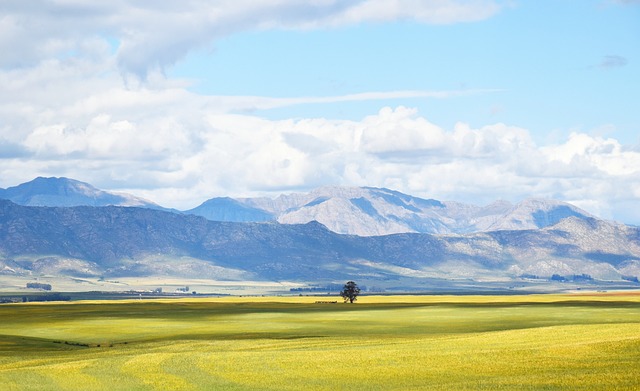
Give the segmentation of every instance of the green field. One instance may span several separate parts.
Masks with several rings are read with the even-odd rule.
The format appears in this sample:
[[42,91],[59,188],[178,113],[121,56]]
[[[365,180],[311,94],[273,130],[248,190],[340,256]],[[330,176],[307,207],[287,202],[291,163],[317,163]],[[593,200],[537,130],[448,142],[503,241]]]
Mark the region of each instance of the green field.
[[313,390],[524,389],[559,390],[640,389],[640,295],[629,293],[598,295],[461,296],[417,296],[361,297],[357,304],[316,304],[315,300],[337,300],[317,297],[144,300],[8,304],[0,306],[0,384],[3,390],[32,390],[55,389],[78,390],[178,390],[182,389],[261,390]]

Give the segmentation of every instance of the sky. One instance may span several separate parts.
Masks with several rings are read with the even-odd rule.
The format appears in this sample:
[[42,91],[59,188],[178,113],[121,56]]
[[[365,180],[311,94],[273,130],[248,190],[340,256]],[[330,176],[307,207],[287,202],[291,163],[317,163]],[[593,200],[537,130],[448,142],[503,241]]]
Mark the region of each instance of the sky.
[[70,177],[103,189],[133,193],[170,208],[188,209],[216,196],[249,197],[308,191],[323,185],[385,187],[420,197],[485,205],[499,199],[517,202],[527,198],[550,198],[570,202],[600,217],[639,225],[640,215],[640,0],[219,0],[158,1],[1,0],[0,13],[0,187],[16,186],[39,176]]

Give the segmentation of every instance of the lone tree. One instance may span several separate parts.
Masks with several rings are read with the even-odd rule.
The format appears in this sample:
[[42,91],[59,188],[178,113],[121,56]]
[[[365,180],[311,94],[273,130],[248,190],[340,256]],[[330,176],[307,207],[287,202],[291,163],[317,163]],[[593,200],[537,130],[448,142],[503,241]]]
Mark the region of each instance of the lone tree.
[[341,290],[340,295],[343,297],[345,304],[348,300],[350,304],[357,300],[357,296],[359,295],[360,291],[360,289],[354,281],[348,281],[343,287],[342,292]]

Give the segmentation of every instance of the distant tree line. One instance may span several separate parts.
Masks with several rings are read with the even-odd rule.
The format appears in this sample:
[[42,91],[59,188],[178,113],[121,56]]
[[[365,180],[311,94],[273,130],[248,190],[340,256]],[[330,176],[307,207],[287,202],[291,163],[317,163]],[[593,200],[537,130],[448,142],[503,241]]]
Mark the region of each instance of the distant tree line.
[[[591,275],[582,273],[584,274],[576,274],[568,276],[564,276],[559,274],[554,274],[548,278],[550,281],[565,282],[567,281],[580,282],[592,281],[594,279]],[[523,274],[518,277],[525,279],[543,279],[545,278],[536,275],[530,274]]]
[[[561,282],[565,281],[582,282],[591,281],[594,279],[590,274],[582,274],[569,276],[567,277],[557,274],[553,274],[549,279],[552,281],[557,281]],[[640,283],[638,276],[623,275],[621,278],[623,280],[636,283]],[[540,279],[541,277],[531,274],[525,274],[518,276],[523,279]]]
[[52,293],[50,294],[45,294],[34,296],[23,296],[22,299],[23,302],[38,302],[59,301],[71,301],[71,296],[65,296],[59,293]]
[[573,281],[590,281],[594,279],[588,274],[581,274],[579,275],[574,275],[572,278]]
[[50,284],[38,283],[32,282],[30,282],[26,284],[26,288],[33,289],[40,289],[44,290],[49,291],[53,288],[52,287]]
[[591,275],[587,274],[574,275],[567,277],[557,274],[553,274],[550,278],[551,281],[558,281],[563,282],[567,281],[580,282],[592,281],[593,279]]
[[291,288],[290,291],[293,292],[329,292],[333,291],[334,292],[339,291],[343,288],[343,284],[328,284],[324,286],[301,287],[295,288]]

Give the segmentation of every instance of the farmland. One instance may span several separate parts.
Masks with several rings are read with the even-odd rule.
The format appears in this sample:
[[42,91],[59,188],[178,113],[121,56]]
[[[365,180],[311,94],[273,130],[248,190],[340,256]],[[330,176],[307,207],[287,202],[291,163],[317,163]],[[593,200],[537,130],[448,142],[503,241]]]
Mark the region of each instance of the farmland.
[[0,382],[4,390],[165,389],[284,390],[314,389],[323,390],[352,389],[382,390],[393,389],[632,389],[640,387],[640,295],[636,293],[608,294],[503,296],[364,296],[355,305],[318,303],[328,298],[308,297],[239,297],[7,304],[0,307]]

